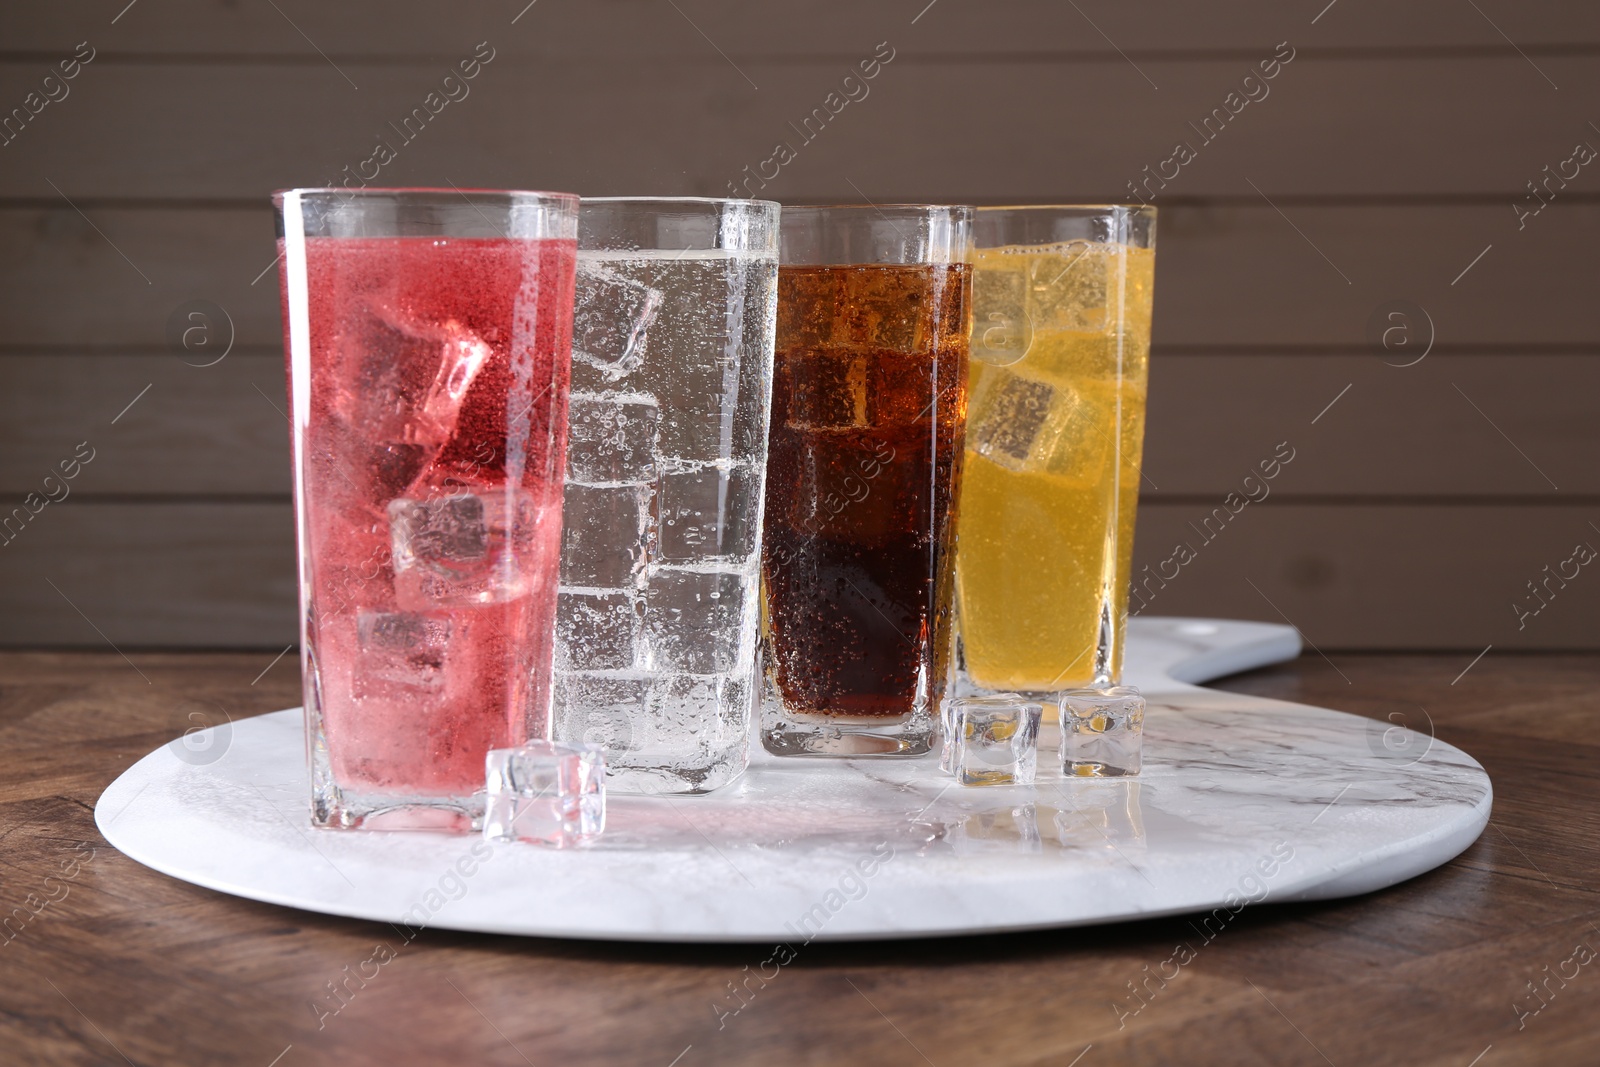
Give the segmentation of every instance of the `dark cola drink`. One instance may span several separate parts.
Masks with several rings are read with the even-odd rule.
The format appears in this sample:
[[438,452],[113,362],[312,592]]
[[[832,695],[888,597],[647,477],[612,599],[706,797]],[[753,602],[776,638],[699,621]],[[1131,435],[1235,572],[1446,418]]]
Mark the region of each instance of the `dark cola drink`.
[[763,739],[770,752],[797,755],[914,755],[928,750],[937,730],[937,709],[949,667],[955,493],[959,477],[966,403],[969,266],[958,263],[781,266],[775,371],[764,532]]

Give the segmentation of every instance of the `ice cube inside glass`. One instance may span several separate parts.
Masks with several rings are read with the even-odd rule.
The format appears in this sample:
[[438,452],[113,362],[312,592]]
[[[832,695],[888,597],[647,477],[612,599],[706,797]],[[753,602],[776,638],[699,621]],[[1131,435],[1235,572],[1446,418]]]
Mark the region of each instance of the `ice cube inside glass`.
[[1080,777],[1117,777],[1138,775],[1142,768],[1142,745],[1145,702],[1138,688],[1133,686],[1066,690],[1061,694],[1059,704],[1062,770],[1065,775]]
[[603,833],[605,822],[605,751],[593,744],[536,741],[514,748],[492,750],[486,758],[486,805],[483,833],[491,841],[508,842],[517,841],[558,848],[574,847],[591,841]]
[[1037,764],[1037,742],[1042,713],[1042,705],[1011,694],[958,698],[949,702],[947,717],[952,729],[953,745],[950,758],[951,769],[961,785],[1029,785],[1034,782]]

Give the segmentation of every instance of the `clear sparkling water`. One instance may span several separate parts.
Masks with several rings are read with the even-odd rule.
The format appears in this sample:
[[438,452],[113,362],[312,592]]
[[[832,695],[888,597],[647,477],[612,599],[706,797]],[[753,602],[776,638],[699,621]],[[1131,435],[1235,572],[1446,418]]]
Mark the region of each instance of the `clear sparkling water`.
[[579,252],[562,565],[555,647],[554,736],[559,740],[594,743],[605,748],[610,788],[638,792],[701,792],[730,781],[744,769],[755,679],[759,615],[759,547],[770,396],[777,260],[774,255],[719,252]]

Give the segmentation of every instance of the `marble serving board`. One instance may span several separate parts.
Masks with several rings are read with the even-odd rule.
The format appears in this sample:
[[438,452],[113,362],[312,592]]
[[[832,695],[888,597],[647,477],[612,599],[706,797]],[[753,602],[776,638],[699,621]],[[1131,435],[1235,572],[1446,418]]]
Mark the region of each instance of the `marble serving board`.
[[1144,774],[1133,780],[1064,779],[1056,766],[1054,726],[1042,737],[1039,782],[1033,787],[963,788],[939,772],[936,759],[849,761],[768,757],[756,744],[751,769],[738,783],[701,798],[612,797],[607,832],[592,848],[560,851],[424,833],[318,831],[310,827],[301,712],[294,709],[242,720],[152,751],[103,792],[96,809],[96,823],[110,844],[151,869],[225,893],[318,912],[426,927],[570,938],[693,942],[895,938],[1048,928],[1242,907],[1244,902],[1327,899],[1378,890],[1441,865],[1471,845],[1488,821],[1493,790],[1481,766],[1457,748],[1383,722],[1312,707],[1205,690],[1195,683],[1297,656],[1299,636],[1287,626],[1220,620],[1137,618],[1130,625],[1126,680],[1143,688],[1148,702]]

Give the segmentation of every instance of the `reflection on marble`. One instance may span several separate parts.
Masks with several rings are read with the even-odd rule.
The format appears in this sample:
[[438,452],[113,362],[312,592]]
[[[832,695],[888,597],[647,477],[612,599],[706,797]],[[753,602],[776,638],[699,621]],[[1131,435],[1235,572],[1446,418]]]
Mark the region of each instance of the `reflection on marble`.
[[1080,780],[1068,784],[1072,795],[1066,798],[1069,805],[1065,810],[1056,808],[1054,822],[1061,845],[1108,849],[1123,853],[1143,854],[1147,845],[1141,798],[1141,782],[1124,779],[1106,781]]
[[[771,758],[758,746],[746,777],[707,797],[612,797],[605,836],[587,848],[558,852],[501,845],[467,875],[444,877],[474,843],[469,839],[424,834],[314,831],[308,826],[301,717],[292,710],[234,723],[228,752],[206,766],[184,763],[164,745],[129,770],[100,798],[96,819],[108,840],[134,859],[179,878],[242,896],[331,913],[462,929],[591,938],[692,941],[897,937],[1072,925],[1215,908],[1267,855],[1291,853],[1270,881],[1269,900],[1318,899],[1371,891],[1438,866],[1472,843],[1487,820],[1492,790],[1481,768],[1460,750],[1418,735],[1395,739],[1392,725],[1325,710],[1198,689],[1192,683],[1294,656],[1299,642],[1289,627],[1231,621],[1138,619],[1131,624],[1127,673],[1148,698],[1144,772],[1138,779],[1064,779],[1055,760],[1042,760],[1035,785],[962,788],[939,772],[936,759],[804,761]],[[1052,752],[1060,737],[1054,725],[1044,727],[1039,745]]]

